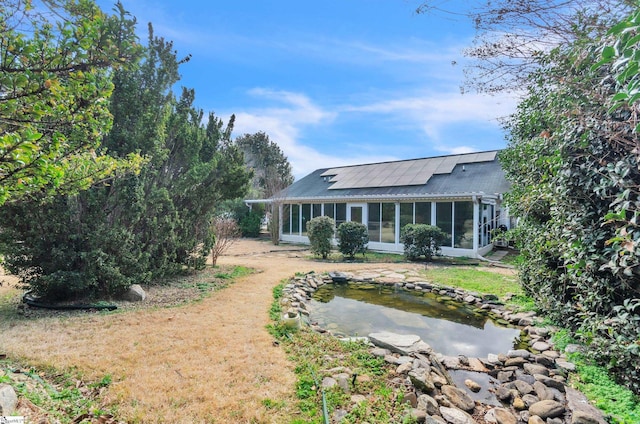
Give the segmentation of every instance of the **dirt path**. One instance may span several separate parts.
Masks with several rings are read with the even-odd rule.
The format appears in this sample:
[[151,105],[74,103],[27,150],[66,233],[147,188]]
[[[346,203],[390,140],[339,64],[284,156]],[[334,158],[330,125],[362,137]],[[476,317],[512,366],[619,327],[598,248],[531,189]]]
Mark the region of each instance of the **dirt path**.
[[268,310],[272,300],[272,289],[280,280],[293,276],[296,272],[368,269],[372,268],[401,269],[421,268],[420,265],[394,264],[339,264],[315,262],[301,259],[304,254],[298,247],[286,246],[275,247],[262,241],[242,240],[218,260],[220,264],[242,265],[260,270],[201,302],[182,307],[115,314],[83,316],[64,319],[47,318],[0,323],[0,349],[11,356],[58,368],[76,368],[89,377],[98,378],[110,373],[114,381],[107,393],[107,401],[118,403],[122,418],[133,422],[216,423],[280,422],[276,412],[266,410],[261,402],[266,399],[291,401],[294,390],[294,375],[283,351],[273,345],[273,340],[264,327],[269,323]]

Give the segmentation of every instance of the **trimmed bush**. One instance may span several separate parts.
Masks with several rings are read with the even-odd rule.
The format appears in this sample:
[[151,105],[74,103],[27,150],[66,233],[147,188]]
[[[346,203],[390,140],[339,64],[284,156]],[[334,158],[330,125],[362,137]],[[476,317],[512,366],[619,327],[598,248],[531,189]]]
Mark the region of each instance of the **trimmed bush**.
[[339,251],[345,256],[352,258],[358,253],[365,254],[369,240],[369,238],[366,226],[357,222],[345,222],[339,225],[337,230],[339,242],[338,247]]
[[331,240],[333,237],[335,229],[335,222],[332,218],[324,216],[319,216],[308,221],[306,225],[307,231],[311,246],[311,252],[317,255],[321,255],[323,259],[326,259],[331,250]]
[[428,262],[434,256],[441,254],[441,246],[446,240],[448,236],[437,226],[422,224],[408,224],[403,227],[401,235],[401,241],[404,245],[404,251],[405,257],[409,260],[418,260],[421,256],[425,257]]
[[241,233],[243,237],[258,237],[260,234],[261,223],[263,214],[261,212],[251,211],[239,220],[239,226]]

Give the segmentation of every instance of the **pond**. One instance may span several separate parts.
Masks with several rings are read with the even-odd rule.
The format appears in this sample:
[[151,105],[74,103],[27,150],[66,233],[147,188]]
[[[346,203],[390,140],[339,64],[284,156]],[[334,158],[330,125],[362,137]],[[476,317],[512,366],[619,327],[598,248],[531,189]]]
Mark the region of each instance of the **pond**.
[[385,285],[373,284],[348,283],[344,284],[328,284],[318,289],[312,297],[310,320],[334,333],[349,336],[365,336],[372,332],[387,331],[403,334],[417,334],[437,352],[451,356],[462,354],[471,357],[486,357],[490,353],[504,353],[519,346],[520,330],[498,325],[482,310],[465,303],[456,301],[447,296],[440,296],[433,293],[408,291]]

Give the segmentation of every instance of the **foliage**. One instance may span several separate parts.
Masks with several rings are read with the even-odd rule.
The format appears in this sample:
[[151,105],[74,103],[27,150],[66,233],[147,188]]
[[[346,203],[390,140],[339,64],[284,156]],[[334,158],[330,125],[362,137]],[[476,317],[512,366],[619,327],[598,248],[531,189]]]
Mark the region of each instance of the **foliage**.
[[262,219],[263,215],[261,212],[252,210],[250,211],[240,219],[239,228],[243,237],[258,237],[260,234]]
[[[551,52],[544,68],[532,76],[528,94],[509,124],[511,138],[508,149],[501,154],[501,161],[513,187],[507,199],[511,212],[521,218],[518,231],[522,260],[520,274],[525,291],[536,300],[539,307],[556,321],[561,322],[591,348],[591,355],[635,392],[640,392],[640,375],[638,371],[640,328],[635,322],[639,312],[635,305],[640,289],[640,273],[637,222],[640,200],[636,123],[637,103],[628,104],[632,97],[618,95],[626,89],[620,82],[633,84],[639,71],[632,61],[617,59],[617,54],[635,58],[638,54],[636,13],[623,24],[614,26],[608,35],[585,38]],[[630,39],[625,39],[627,33],[633,34]]]
[[405,257],[409,260],[417,260],[423,255],[428,262],[435,256],[441,254],[441,245],[447,240],[448,236],[438,227],[425,224],[408,224],[403,227],[400,240],[404,245],[404,251]]
[[148,47],[145,51],[144,60],[129,70],[118,70],[113,74],[114,89],[109,108],[114,117],[113,128],[103,142],[103,148],[116,157],[124,157],[138,151],[146,157],[147,164],[138,175],[130,175],[72,196],[59,196],[44,202],[24,201],[5,205],[0,212],[3,228],[0,234],[0,244],[5,252],[6,266],[39,294],[52,299],[62,299],[86,295],[105,296],[118,293],[133,283],[149,283],[165,276],[203,267],[213,244],[211,225],[216,203],[222,200],[237,197],[244,192],[248,178],[240,153],[230,140],[233,120],[227,126],[211,113],[205,121],[202,111],[194,108],[195,92],[184,88],[179,98],[174,97],[172,87],[179,79],[178,66],[186,60],[178,60],[172,44],[154,36],[150,25]]
[[294,182],[290,163],[276,142],[270,140],[268,135],[263,132],[252,134],[245,134],[234,141],[244,154],[246,164],[253,172],[251,196],[259,198],[272,200],[267,205],[268,228],[272,243],[278,246],[280,239],[279,216],[279,208],[286,196],[285,189]]
[[352,221],[347,221],[339,225],[337,229],[338,245],[338,250],[345,256],[352,258],[359,253],[365,254],[369,240],[368,234],[366,226],[360,223]]
[[215,239],[211,251],[212,261],[212,265],[215,266],[219,257],[228,250],[239,237],[241,233],[237,223],[234,218],[222,217],[217,216],[213,220],[212,227],[212,232]]
[[0,4],[0,137],[0,205],[26,197],[76,192],[108,177],[118,171],[139,170],[141,159],[135,152],[117,159],[98,149],[102,138],[110,130],[112,119],[109,110],[109,98],[113,90],[112,73],[134,63],[140,52],[135,33],[135,20],[130,19],[120,3],[116,4],[116,15],[106,15],[90,0],[43,1],[39,6],[27,0],[10,0]]
[[311,246],[311,252],[317,255],[321,255],[323,259],[326,259],[331,250],[331,240],[333,239],[335,230],[335,222],[332,218],[324,216],[320,216],[314,218],[307,222],[307,232]]

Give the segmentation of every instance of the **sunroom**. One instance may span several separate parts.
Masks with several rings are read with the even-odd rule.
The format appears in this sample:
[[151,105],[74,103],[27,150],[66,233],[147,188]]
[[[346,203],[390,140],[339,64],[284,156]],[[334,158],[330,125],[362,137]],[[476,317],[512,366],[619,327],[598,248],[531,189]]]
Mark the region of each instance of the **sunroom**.
[[500,226],[510,227],[510,220],[502,205],[502,197],[509,187],[497,158],[497,151],[485,152],[351,166],[317,170],[296,182],[268,202],[279,208],[280,238],[284,242],[309,243],[305,223],[317,216],[333,217],[337,226],[346,221],[357,221],[367,226],[369,237],[369,250],[400,253],[404,250],[400,238],[402,226],[412,223],[436,225],[447,234],[448,238],[442,249],[444,255],[475,257],[484,255],[493,249],[492,230]]

